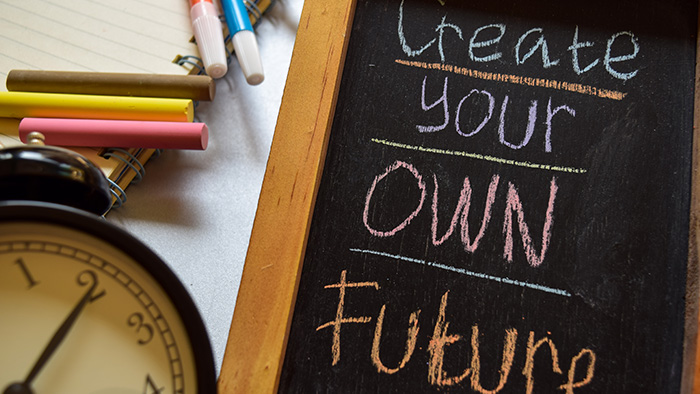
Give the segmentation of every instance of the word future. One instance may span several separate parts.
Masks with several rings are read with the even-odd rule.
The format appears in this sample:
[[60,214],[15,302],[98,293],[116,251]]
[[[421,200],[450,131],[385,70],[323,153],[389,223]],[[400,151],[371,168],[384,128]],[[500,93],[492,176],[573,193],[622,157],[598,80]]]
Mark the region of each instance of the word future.
[[[554,392],[556,388],[567,394],[574,394],[576,389],[590,384],[594,377],[596,358],[595,352],[588,348],[582,348],[570,359],[568,371],[563,370],[560,362],[559,351],[553,340],[548,337],[543,337],[536,340],[534,332],[530,330],[524,352],[518,352],[518,330],[514,328],[505,329],[501,362],[497,383],[491,388],[486,388],[481,379],[481,367],[480,344],[484,336],[492,337],[491,333],[482,334],[476,324],[471,327],[471,360],[458,360],[469,366],[453,376],[447,373],[446,356],[449,351],[449,346],[465,339],[460,334],[448,333],[449,322],[446,313],[449,290],[442,296],[436,321],[431,334],[428,347],[427,380],[433,386],[444,387],[457,385],[463,382],[469,382],[472,390],[482,394],[495,394],[506,388],[515,358],[524,357],[524,368],[522,372],[525,378],[524,393],[533,394],[535,387],[541,392],[547,387],[546,392]],[[366,289],[380,290],[378,282],[347,282],[347,271],[343,270],[338,283],[326,285],[324,289],[338,289],[339,297],[335,318],[317,327],[316,332],[332,327],[332,365],[337,365],[341,360],[341,326],[346,331],[351,327],[372,322],[372,316],[346,316],[344,305],[348,290],[354,292]],[[422,310],[418,309],[410,314],[403,355],[397,365],[386,365],[381,356],[381,345],[387,305],[384,303],[377,317],[371,346],[370,361],[378,373],[391,375],[397,373],[409,364],[415,352],[421,327],[419,317]],[[554,376],[559,375],[561,379],[552,379],[535,383],[535,357],[541,347],[545,349],[540,357],[548,353],[552,362],[537,363],[538,368],[546,367],[550,368]]]

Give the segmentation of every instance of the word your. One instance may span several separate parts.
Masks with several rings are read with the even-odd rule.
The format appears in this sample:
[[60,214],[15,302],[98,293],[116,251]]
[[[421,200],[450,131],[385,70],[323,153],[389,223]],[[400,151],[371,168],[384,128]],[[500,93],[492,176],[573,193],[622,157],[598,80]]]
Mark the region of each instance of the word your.
[[[363,222],[368,231],[376,237],[391,237],[405,229],[422,210],[427,194],[426,185],[423,177],[413,165],[402,161],[396,161],[381,174],[375,177],[366,195],[363,217]],[[376,187],[383,180],[392,175],[402,168],[408,171],[415,179],[421,194],[416,208],[397,225],[388,230],[377,229],[374,224],[370,223],[370,208]],[[537,267],[542,264],[549,246],[554,218],[554,207],[558,187],[554,176],[550,183],[550,190],[542,233],[541,247],[539,253],[535,249],[528,225],[525,220],[525,216],[521,199],[515,185],[509,181],[503,225],[503,232],[505,239],[503,257],[509,262],[513,262],[513,216],[515,215],[520,233],[522,243],[528,263],[533,267]],[[432,216],[431,232],[433,245],[437,246],[443,243],[453,234],[459,221],[461,229],[460,235],[462,243],[466,252],[473,253],[477,250],[489,224],[492,216],[492,207],[495,201],[496,192],[500,182],[500,175],[494,175],[488,188],[485,205],[480,228],[475,236],[471,239],[468,220],[471,205],[472,191],[469,177],[465,177],[459,199],[448,229],[442,237],[438,237],[438,183],[437,176],[433,174],[434,189],[431,206]],[[386,206],[373,207],[380,210],[389,208]]]
[[[607,41],[602,59],[602,63],[605,69],[612,77],[625,81],[637,76],[638,68],[626,72],[618,69],[617,65],[635,59],[640,49],[637,37],[632,32],[622,31],[612,35]],[[498,47],[506,32],[507,28],[505,24],[488,24],[475,29],[469,39],[467,48],[470,60],[474,62],[485,63],[496,61],[504,57],[504,53]],[[533,28],[520,35],[514,49],[514,60],[517,65],[522,65],[539,51],[543,68],[547,69],[560,64],[560,59],[554,59],[550,56],[549,47],[542,28]],[[404,53],[410,57],[414,57],[420,55],[429,48],[436,44],[442,63],[446,59],[443,38],[449,28],[460,40],[465,41],[462,29],[454,24],[446,22],[447,16],[443,17],[441,22],[433,29],[437,36],[416,49],[409,45],[404,29],[404,14],[402,1],[399,8],[398,19],[398,37]],[[581,52],[586,51],[586,57],[592,56],[590,52],[598,45],[593,41],[579,41],[579,29],[576,25],[571,43],[567,49],[570,55],[572,69],[578,76],[588,72],[601,63],[601,58],[597,57],[587,64],[581,64]],[[528,46],[524,43],[533,43]]]
[[[455,124],[457,133],[464,137],[472,137],[480,132],[492,118],[496,102],[492,94],[485,90],[473,89],[460,100],[455,111]],[[515,150],[525,147],[530,141],[534,133],[538,109],[538,100],[532,100],[528,112],[528,122],[524,136],[520,142],[514,143],[506,140],[505,123],[506,113],[509,101],[509,96],[505,95],[501,106],[498,129],[499,143]],[[471,97],[481,95],[488,99],[488,107],[480,124],[472,130],[463,131],[460,121],[460,114],[465,101]],[[423,111],[428,111],[441,104],[444,115],[444,120],[443,124],[430,126],[420,125],[416,126],[420,133],[430,133],[440,131],[446,128],[450,122],[450,115],[448,107],[448,78],[445,77],[441,96],[431,104],[426,104],[426,76],[423,80],[421,94],[421,104]],[[575,110],[565,105],[552,108],[552,101],[550,97],[547,106],[545,123],[546,127],[544,152],[552,152],[551,138],[552,132],[552,121],[557,112],[564,111],[575,118]],[[470,108],[469,113],[476,113],[475,108]]]
[[[472,390],[484,394],[493,394],[499,392],[506,386],[518,348],[518,330],[511,328],[505,330],[498,384],[493,388],[484,388],[481,380],[481,367],[480,342],[482,338],[477,324],[473,325],[471,332],[471,359],[467,368],[457,375],[448,376],[445,366],[445,355],[449,346],[464,339],[461,335],[448,333],[449,323],[446,316],[447,303],[449,290],[442,295],[437,321],[434,326],[427,351],[429,356],[427,379],[430,384],[439,387],[454,386],[468,379]],[[551,369],[555,373],[563,376],[564,380],[556,385],[567,394],[573,394],[575,389],[588,385],[594,379],[596,353],[586,347],[582,349],[571,359],[566,376],[561,368],[558,349],[553,341],[547,337],[535,339],[535,333],[530,330],[524,352],[525,361],[522,373],[525,377],[525,394],[534,393],[535,381],[534,376],[535,358],[540,348],[544,346],[551,359]],[[341,358],[341,327],[350,324],[369,324],[373,318],[369,316],[351,317],[345,316],[344,305],[347,291],[351,289],[372,288],[379,290],[378,282],[347,282],[347,271],[343,270],[338,283],[326,285],[325,289],[339,289],[339,298],[335,318],[317,327],[316,331],[332,327],[333,331],[331,348],[332,358],[332,365],[337,365]],[[388,366],[381,360],[381,344],[386,308],[384,303],[376,320],[370,355],[371,361],[378,373],[394,374],[405,368],[414,354],[420,329],[419,319],[420,309],[410,314],[404,350],[401,360],[396,366]],[[577,379],[577,372],[585,371],[580,379]],[[538,392],[546,384],[551,382],[538,384]]]

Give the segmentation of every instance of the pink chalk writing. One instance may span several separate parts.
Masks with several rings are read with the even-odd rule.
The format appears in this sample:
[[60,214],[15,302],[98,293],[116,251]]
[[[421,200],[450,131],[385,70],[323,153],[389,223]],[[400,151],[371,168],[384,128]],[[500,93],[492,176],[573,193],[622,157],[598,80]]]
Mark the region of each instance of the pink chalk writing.
[[438,186],[437,177],[433,174],[434,184],[434,190],[432,206],[432,212],[433,218],[431,228],[433,245],[437,246],[441,244],[450,237],[456,227],[458,221],[460,218],[461,234],[461,238],[466,252],[473,252],[477,249],[491,218],[491,209],[495,200],[495,196],[500,177],[496,175],[493,176],[489,187],[481,225],[477,235],[471,241],[469,230],[468,216],[470,211],[472,191],[471,185],[468,177],[464,179],[463,186],[457,206],[454,213],[449,227],[445,234],[439,239],[437,239],[438,217]]
[[[397,161],[388,167],[384,173],[374,178],[374,180],[366,196],[366,201],[363,213],[363,221],[366,227],[372,235],[379,237],[388,237],[392,236],[406,227],[418,214],[422,208],[426,194],[426,186],[421,176],[418,172],[415,167],[402,161]],[[391,173],[400,168],[406,168],[416,178],[418,187],[421,191],[421,195],[420,200],[415,210],[398,225],[392,229],[387,231],[381,231],[375,229],[369,225],[369,219],[370,203],[376,187],[379,182]]]
[[523,207],[518,192],[513,184],[509,183],[508,195],[503,230],[505,237],[505,245],[503,257],[509,262],[513,262],[513,248],[512,221],[513,211],[517,212],[517,219],[521,238],[528,262],[531,266],[536,267],[540,265],[543,261],[548,248],[551,235],[551,227],[554,219],[553,215],[555,198],[558,188],[556,184],[556,178],[553,177],[550,185],[550,193],[545,222],[543,227],[541,248],[539,254],[536,253],[527,223],[525,221]]
[[[363,213],[363,222],[367,230],[373,235],[379,237],[390,237],[405,229],[421,211],[426,197],[426,185],[421,174],[416,167],[411,164],[401,161],[396,161],[381,174],[374,179],[366,195]],[[388,231],[378,230],[369,218],[370,207],[377,184],[401,168],[408,169],[415,179],[421,194],[415,209],[398,224]],[[554,219],[555,200],[558,188],[555,177],[551,178],[549,196],[542,233],[542,238],[539,251],[537,253],[530,231],[530,227],[526,222],[523,203],[516,187],[512,182],[508,182],[508,187],[503,224],[504,246],[503,258],[509,262],[513,262],[513,215],[515,214],[523,246],[528,264],[533,267],[537,267],[542,264],[549,247]],[[461,229],[461,241],[466,252],[474,253],[477,249],[486,232],[492,216],[492,207],[494,203],[500,179],[500,175],[493,175],[486,194],[484,210],[479,230],[472,240],[470,235],[468,219],[471,205],[472,189],[469,177],[465,177],[457,204],[447,229],[442,236],[438,237],[439,185],[437,176],[433,173],[433,180],[434,188],[431,207],[432,214],[431,233],[433,245],[438,246],[444,243],[454,232],[459,221]],[[384,204],[380,206],[374,205],[374,209],[380,212],[390,211],[395,204]]]

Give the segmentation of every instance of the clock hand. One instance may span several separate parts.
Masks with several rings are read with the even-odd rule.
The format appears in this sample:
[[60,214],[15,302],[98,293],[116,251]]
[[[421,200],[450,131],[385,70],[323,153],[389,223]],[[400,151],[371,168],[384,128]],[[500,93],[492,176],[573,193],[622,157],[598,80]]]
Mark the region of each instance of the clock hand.
[[[59,346],[70,330],[87,303],[89,302],[97,285],[97,279],[94,273],[90,271],[83,271],[92,278],[92,284],[88,290],[55,333],[28,375],[23,382],[17,382],[10,385],[4,390],[3,394],[32,394],[33,392],[30,387],[31,383],[36,377],[43,367]],[[84,285],[81,281],[79,275],[78,280],[79,284]]]

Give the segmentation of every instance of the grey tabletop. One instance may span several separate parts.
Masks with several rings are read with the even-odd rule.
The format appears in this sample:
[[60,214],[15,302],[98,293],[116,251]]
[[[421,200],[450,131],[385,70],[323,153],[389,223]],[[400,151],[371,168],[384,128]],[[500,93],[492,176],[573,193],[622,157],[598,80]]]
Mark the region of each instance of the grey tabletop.
[[214,101],[198,103],[196,117],[208,125],[210,133],[209,146],[205,151],[184,151],[168,150],[147,163],[145,177],[140,183],[130,185],[127,190],[128,201],[121,207],[110,212],[107,219],[135,235],[165,260],[190,292],[202,315],[212,343],[217,369],[221,366],[263,178],[292,53],[303,0],[278,0],[256,29],[265,75],[264,83],[256,86],[248,86],[234,58],[227,75],[216,82],[217,93]]

